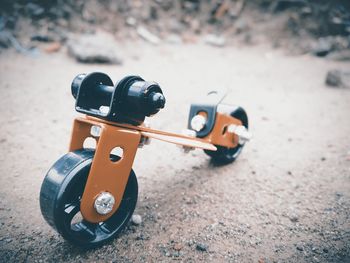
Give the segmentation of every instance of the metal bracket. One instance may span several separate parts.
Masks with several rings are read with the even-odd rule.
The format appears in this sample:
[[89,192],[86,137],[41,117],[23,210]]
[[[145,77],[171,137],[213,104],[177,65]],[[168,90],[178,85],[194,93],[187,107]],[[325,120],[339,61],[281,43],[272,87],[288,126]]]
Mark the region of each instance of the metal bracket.
[[[100,135],[97,139],[97,143],[95,153],[89,175],[85,187],[81,201],[80,208],[81,213],[85,220],[94,223],[105,221],[117,210],[121,202],[133,163],[141,136],[140,132],[110,125],[108,124],[80,118],[75,120],[70,147],[70,151],[83,148],[84,141],[87,137],[91,137],[90,130],[92,125],[101,126],[101,131]],[[106,215],[98,214],[94,207],[94,201],[101,191],[107,192],[113,195],[115,199],[115,203],[111,212]],[[111,161],[110,154],[114,147],[119,147],[123,149],[123,156],[116,162]]]
[[192,103],[191,106],[188,121],[188,129],[192,129],[191,125],[191,121],[193,117],[197,115],[198,113],[203,112],[206,114],[206,118],[207,120],[205,125],[203,129],[199,131],[196,132],[196,136],[200,138],[202,138],[208,135],[212,130],[215,124],[216,117],[217,107],[223,100],[226,96],[228,92],[215,91],[211,91],[204,97],[200,99],[198,103]]

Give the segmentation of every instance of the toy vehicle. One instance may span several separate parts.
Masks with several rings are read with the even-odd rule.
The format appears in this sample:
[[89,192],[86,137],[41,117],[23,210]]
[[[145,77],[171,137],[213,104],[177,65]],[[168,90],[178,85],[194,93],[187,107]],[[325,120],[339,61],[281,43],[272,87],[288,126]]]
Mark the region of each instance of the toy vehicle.
[[[76,101],[76,110],[87,115],[75,119],[68,153],[61,157],[49,170],[42,184],[40,195],[40,205],[42,213],[47,222],[67,240],[79,246],[88,247],[96,247],[112,239],[125,227],[133,213],[136,205],[138,194],[138,183],[132,167],[137,148],[148,143],[150,138],[161,140],[179,145],[187,151],[196,148],[203,149],[215,162],[224,163],[229,163],[235,160],[240,153],[245,142],[251,138],[248,129],[248,119],[246,113],[242,108],[228,105],[221,103],[224,97],[217,92],[210,92],[201,102],[191,105],[189,117],[187,134],[178,134],[152,129],[144,123],[145,117],[154,115],[165,106],[165,98],[161,89],[156,82],[148,82],[137,76],[127,76],[114,85],[111,79],[105,74],[96,72],[89,74],[80,74],[73,81],[71,87],[72,94]],[[84,148],[84,141],[92,137],[97,141],[95,149]],[[121,151],[117,154],[113,153],[116,148]]]

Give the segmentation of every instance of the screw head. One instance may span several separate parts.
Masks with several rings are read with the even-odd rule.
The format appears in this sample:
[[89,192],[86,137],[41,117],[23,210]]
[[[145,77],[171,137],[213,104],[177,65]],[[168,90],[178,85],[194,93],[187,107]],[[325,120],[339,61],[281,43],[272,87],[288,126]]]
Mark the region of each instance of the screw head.
[[228,132],[233,133],[237,135],[239,139],[239,144],[243,145],[246,142],[251,140],[252,136],[252,135],[247,129],[247,128],[242,125],[237,125],[232,124],[227,127]]
[[93,125],[92,127],[91,125],[90,134],[95,137],[99,137],[101,134],[101,127],[96,125]]
[[94,208],[95,208],[97,213],[103,215],[105,215],[111,212],[115,203],[115,199],[112,194],[111,194],[108,192],[101,192],[96,198],[94,204]]
[[205,126],[206,122],[207,121],[205,117],[201,115],[195,115],[191,120],[191,127],[194,131],[198,132],[202,130]]

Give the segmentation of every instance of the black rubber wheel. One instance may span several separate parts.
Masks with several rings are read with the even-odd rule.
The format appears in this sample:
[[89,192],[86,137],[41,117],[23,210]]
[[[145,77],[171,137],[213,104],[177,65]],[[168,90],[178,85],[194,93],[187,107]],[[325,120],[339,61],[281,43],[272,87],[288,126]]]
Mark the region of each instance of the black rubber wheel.
[[[89,248],[99,246],[112,239],[126,226],[136,206],[138,194],[138,186],[135,174],[132,169],[129,177],[122,201],[118,209],[108,220],[94,224],[88,222],[83,219],[80,213],[80,202],[95,151],[83,149],[68,153],[61,157],[51,168],[48,172],[42,184],[40,195],[40,203],[41,211],[46,221],[64,237],[68,241],[76,245]],[[120,157],[115,156],[110,157],[117,161]]]
[[[214,145],[217,147],[217,151],[204,150],[205,153],[211,157],[212,161],[216,164],[222,165],[231,163],[236,160],[237,156],[238,157],[242,150],[244,146],[244,144],[242,145],[237,145],[236,147],[230,148],[217,145]],[[240,107],[238,107],[228,113],[233,117],[239,119],[246,128],[248,129],[248,118],[246,113],[244,109]]]

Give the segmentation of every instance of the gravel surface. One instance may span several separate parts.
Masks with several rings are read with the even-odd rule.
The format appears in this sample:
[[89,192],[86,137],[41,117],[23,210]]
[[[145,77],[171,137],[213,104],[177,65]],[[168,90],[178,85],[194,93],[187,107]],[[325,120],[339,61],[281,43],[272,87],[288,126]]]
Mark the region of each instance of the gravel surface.
[[[62,52],[33,58],[7,52],[0,56],[0,110],[1,114],[0,143],[0,262],[168,262],[173,261],[193,262],[350,262],[350,117],[350,89],[334,89],[326,87],[324,82],[327,71],[334,69],[346,70],[350,63],[329,61],[309,56],[290,57],[281,52],[260,46],[245,48],[218,48],[201,45],[161,45],[155,48],[141,43],[126,43],[119,48],[126,60],[122,66],[84,65],[67,58]],[[226,101],[243,106],[247,110],[254,139],[248,143],[235,164],[219,167],[214,166],[202,151],[196,150],[186,155],[173,145],[156,141],[138,151],[134,166],[139,183],[139,199],[135,213],[143,218],[139,225],[130,224],[117,239],[99,249],[86,251],[66,243],[42,218],[38,200],[41,183],[49,166],[67,151],[72,121],[77,114],[74,110],[74,101],[70,93],[70,81],[80,72],[100,71],[108,73],[115,81],[127,74],[138,74],[147,79],[159,82],[167,99],[167,107],[150,120],[153,127],[166,130],[179,131],[186,127],[189,105],[198,94],[214,88],[232,88]]]

